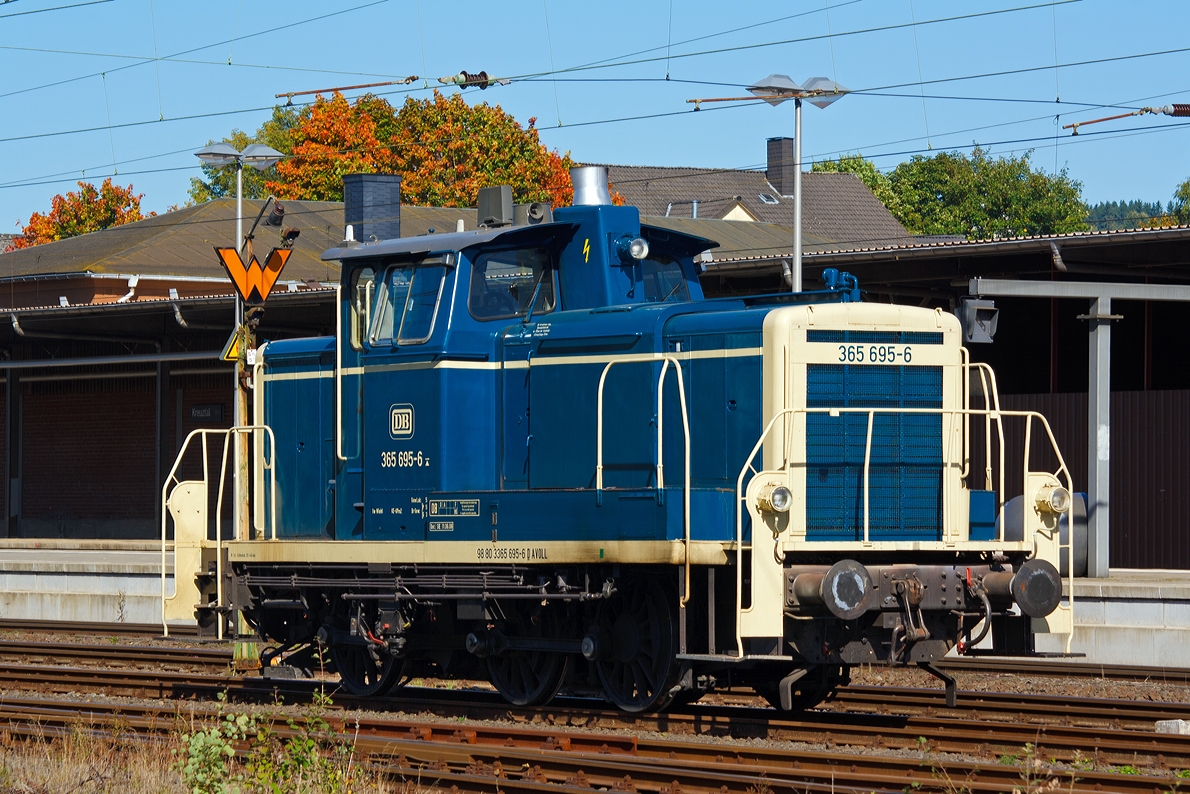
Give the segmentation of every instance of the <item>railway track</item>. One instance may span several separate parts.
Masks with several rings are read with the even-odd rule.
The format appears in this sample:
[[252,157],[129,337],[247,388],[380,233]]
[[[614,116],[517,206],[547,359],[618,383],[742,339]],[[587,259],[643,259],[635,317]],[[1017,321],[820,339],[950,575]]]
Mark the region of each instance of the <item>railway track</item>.
[[[155,670],[147,678],[132,670],[106,667],[113,662],[140,666],[202,668],[215,674],[231,672],[232,653],[229,648],[114,645],[100,646],[88,644],[0,640],[0,659],[22,658],[101,662],[104,668],[0,663],[0,684],[55,688],[64,684],[135,696],[169,697],[208,690],[213,686],[230,688],[245,696],[260,688],[290,690],[298,694],[309,691],[310,682],[262,679],[252,674],[243,677],[197,676],[190,672]],[[1143,701],[1006,693],[962,691],[958,710],[962,713],[978,712],[982,721],[1003,720],[1072,727],[1109,727],[1150,729],[1154,720],[1190,717],[1190,705]],[[839,690],[820,708],[834,712],[887,715],[944,715],[954,710],[946,709],[942,690],[887,686],[850,685]],[[447,690],[432,688],[404,688],[399,701],[420,691],[440,698]],[[491,692],[483,694],[494,703],[504,706]]]
[[[631,734],[572,730],[554,725],[519,725],[421,721],[338,712],[327,716],[332,726],[341,736],[351,736],[368,763],[388,773],[417,779],[422,785],[455,786],[464,791],[491,791],[494,783],[504,790],[538,790],[550,786],[590,791],[590,787],[626,790],[709,792],[722,790],[819,791],[902,791],[908,787],[930,789],[944,777],[960,782],[970,792],[1003,792],[1021,783],[1021,766],[1001,759],[973,760],[946,755],[948,751],[931,747],[916,757],[859,751],[837,743],[824,749],[809,749],[782,744],[732,743]],[[11,733],[42,737],[85,727],[100,730],[115,725],[144,734],[163,734],[191,715],[214,717],[216,712],[208,708],[182,709],[178,705],[72,704],[37,698],[5,698],[0,707],[0,719]],[[1092,758],[1101,768],[1058,772],[1063,791],[1147,792],[1167,789],[1177,780],[1171,776],[1123,774]],[[276,719],[276,729],[284,733],[284,718]]]
[[1097,679],[1121,681],[1165,683],[1181,685],[1190,684],[1190,668],[1172,668],[1135,665],[1107,665],[1082,662],[1008,658],[1004,659],[962,657],[958,658],[945,658],[935,663],[938,667],[950,673],[970,673],[981,674],[1035,676],[1080,679]]
[[[723,740],[777,740],[838,747],[916,750],[975,756],[996,760],[1019,755],[1026,743],[1042,749],[1048,758],[1069,761],[1089,756],[1102,765],[1167,766],[1190,769],[1190,737],[1153,734],[1154,719],[1172,719],[1190,714],[1190,705],[963,693],[958,710],[945,709],[941,692],[888,687],[849,687],[840,691],[830,710],[807,712],[796,719],[783,718],[771,709],[697,704],[679,712],[632,715],[609,709],[600,701],[562,697],[543,709],[512,708],[492,691],[407,687],[389,698],[362,700],[335,693],[338,705],[374,711],[412,711],[452,719],[533,722],[590,730],[642,730]],[[155,671],[0,664],[0,688],[16,691],[52,693],[92,692],[147,698],[209,700],[222,691],[242,701],[272,702],[277,696],[289,703],[307,700],[318,685],[309,681],[279,680],[177,671]],[[1048,723],[1037,718],[1047,713],[1058,717]],[[878,703],[882,709],[858,707]]]
[[[628,715],[605,708],[599,701],[563,697],[541,710],[513,709],[492,692],[406,687],[394,697],[363,702],[336,693],[338,705],[376,710],[404,710],[467,721],[466,743],[486,746],[508,733],[508,721],[550,723],[550,729],[644,730],[691,737],[694,742],[782,741],[830,748],[828,762],[805,750],[804,768],[795,768],[801,790],[814,790],[813,772],[838,772],[838,753],[866,758],[874,751],[914,751],[947,759],[966,757],[961,774],[991,780],[996,776],[978,764],[1005,766],[1005,761],[1022,758],[1026,744],[1047,761],[1091,763],[1097,767],[1190,769],[1190,737],[1152,734],[1154,720],[1190,717],[1190,705],[1147,702],[961,691],[958,709],[946,709],[942,690],[879,686],[849,686],[840,690],[821,710],[808,712],[797,719],[782,719],[769,709],[698,704],[679,712],[655,715]],[[149,698],[207,700],[224,690],[236,699],[270,701],[279,695],[289,703],[310,698],[315,682],[231,676],[229,648],[70,644],[0,640],[0,656],[122,664],[121,668],[0,663],[0,688],[61,694],[91,692]],[[423,757],[409,748],[390,743],[393,724],[407,731],[424,724],[384,720],[368,729],[390,737],[382,748],[367,751],[395,757],[398,769],[407,762],[420,773],[436,772],[475,782],[506,767],[510,757],[469,753],[456,764],[446,756]],[[0,721],[12,727],[39,708],[38,725],[59,711],[78,721],[79,709],[62,701],[24,701],[5,696]],[[874,790],[866,761],[851,764],[865,787]],[[766,778],[781,773],[767,759],[751,760]],[[596,785],[597,777],[571,768],[567,778]],[[623,767],[625,775],[647,787],[650,779]],[[496,728],[477,730],[474,720],[499,721]],[[585,747],[585,740],[569,737],[565,749]],[[719,748],[734,759],[739,750],[733,743]],[[550,786],[565,783],[541,771]],[[91,705],[88,720],[103,711]],[[163,670],[162,665],[183,666],[186,670]],[[609,734],[598,733],[601,748]],[[845,789],[846,774],[835,782]],[[128,715],[128,706],[112,707]],[[882,773],[893,773],[885,762]]]
[[[1190,668],[1172,668],[1135,665],[1107,665],[1045,659],[960,657],[943,659],[936,663],[938,667],[952,673],[970,673],[992,675],[1040,676],[1050,678],[1093,679],[1190,685]],[[40,634],[68,634],[81,635],[162,638],[161,624],[102,622],[30,621],[0,619],[0,631],[19,631]],[[181,638],[195,637],[196,629],[192,626],[171,626],[169,635]]]
[[99,646],[93,644],[32,641],[0,640],[0,659],[10,659],[16,657],[95,662],[110,664],[114,662],[159,666],[181,666],[228,670],[234,658],[229,648],[119,645]]

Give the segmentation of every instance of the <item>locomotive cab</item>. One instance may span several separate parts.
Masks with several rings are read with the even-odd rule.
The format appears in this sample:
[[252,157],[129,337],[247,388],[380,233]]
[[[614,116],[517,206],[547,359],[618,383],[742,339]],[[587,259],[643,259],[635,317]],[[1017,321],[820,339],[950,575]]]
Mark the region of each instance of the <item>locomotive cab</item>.
[[785,710],[816,705],[859,663],[922,664],[990,641],[996,653],[1028,653],[1034,631],[1071,632],[1070,605],[1062,602],[1060,521],[1070,513],[1070,481],[1043,416],[1000,409],[991,371],[968,360],[956,318],[939,310],[865,303],[854,278],[828,269],[821,291],[706,300],[696,258],[716,243],[644,223],[635,207],[612,207],[600,169],[579,169],[575,206],[538,214],[543,222],[345,245],[324,254],[343,268],[336,337],[272,342],[260,351],[253,383],[257,448],[251,493],[257,528],[248,536],[208,541],[205,506],[196,483],[174,488],[168,504],[178,550],[199,546],[216,574],[191,587],[180,571],[177,597],[164,600],[163,619],[198,616],[218,632],[235,633],[238,614],[270,647],[265,670],[331,667],[354,694],[379,696],[409,677],[486,677],[511,703],[545,703],[561,689],[599,695],[628,712],[661,708],[721,686],[744,683]]

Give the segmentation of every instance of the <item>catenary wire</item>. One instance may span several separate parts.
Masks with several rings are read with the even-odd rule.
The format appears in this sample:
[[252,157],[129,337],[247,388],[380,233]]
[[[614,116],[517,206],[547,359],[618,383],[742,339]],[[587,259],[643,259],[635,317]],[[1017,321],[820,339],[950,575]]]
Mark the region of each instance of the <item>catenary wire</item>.
[[[1097,140],[1173,131],[1185,127],[1190,127],[1190,122],[1169,122],[1171,123],[1145,128],[1131,128],[1124,130],[1102,130],[1083,133],[1077,139],[1080,143]],[[1054,144],[1049,136],[1042,137],[991,142],[985,145],[989,146],[1039,142],[1042,147]],[[876,242],[877,238],[858,238],[830,241],[830,245],[855,245],[867,242]],[[226,219],[198,219],[183,222],[188,225],[226,224]],[[287,212],[286,217],[296,217],[307,214],[321,214],[315,210],[296,210]],[[154,170],[160,171],[193,170],[201,167],[199,165]],[[927,150],[919,149],[899,153],[904,154],[920,153]],[[123,229],[134,231],[123,226],[109,229],[109,233]],[[742,251],[769,249],[735,249]],[[618,184],[626,184],[628,180],[623,180]],[[375,148],[392,148],[390,147],[371,147]]]
[[[679,46],[744,31],[814,14],[820,13],[823,9],[810,9],[812,10],[797,13],[739,27],[695,37],[677,42],[670,42],[666,47],[656,46],[582,64],[572,68],[578,68],[593,67],[622,59],[659,51],[663,49],[671,50],[673,46]],[[847,6],[866,1],[867,0],[850,0],[834,6],[836,10]]]
[[[1119,56],[1113,56],[1068,63],[1060,66],[1067,67],[1082,66],[1133,59],[1159,56],[1190,51],[1190,47],[1156,51]],[[1019,69],[1009,70],[947,78],[938,78],[923,82],[930,83],[939,83],[982,78],[1032,72],[1054,68],[1051,66],[1045,67],[1026,67]],[[76,130],[32,134],[24,136],[16,136],[0,139],[0,142],[9,142],[19,140],[27,140],[35,138],[56,135],[95,131],[107,128],[85,128]],[[261,108],[216,112],[208,114],[194,114],[174,119],[158,119],[155,121],[189,120],[206,116],[230,115],[236,113],[259,112],[270,108]],[[903,84],[894,84],[863,89],[858,89],[852,92],[858,94],[868,93],[875,95],[875,92],[896,88],[913,87],[917,83],[907,83]],[[415,88],[389,92],[381,92],[376,95],[380,96],[399,94],[407,94],[424,90],[424,88]],[[388,1],[389,0],[376,0],[374,2],[336,13],[344,13]],[[565,125],[551,129],[564,129],[569,127],[588,126],[596,122],[580,122],[575,124]],[[1097,107],[1101,108],[1112,107],[1125,107],[1118,105],[1106,104],[1094,105],[1087,103],[1086,108]],[[614,121],[642,119],[652,117],[646,114],[643,115],[612,120]],[[211,45],[186,51],[178,54],[185,54],[228,42],[224,41]],[[120,126],[139,126],[152,122],[128,122]],[[262,35],[272,30],[248,34],[240,38],[247,38]],[[637,78],[642,81],[655,81],[662,80],[661,78]],[[287,27],[319,19],[318,17],[291,24]],[[115,71],[151,61],[144,61],[124,67],[120,67]],[[661,115],[681,115],[677,111]],[[1068,2],[1076,2],[1079,0],[1064,0]],[[531,78],[520,78],[521,82]],[[2,94],[1,98],[12,94]],[[1002,13],[1012,9],[995,12]],[[924,21],[920,24],[924,24],[928,21]],[[846,35],[841,33],[835,35]],[[558,70],[562,72],[567,70]]]
[[[177,52],[165,57],[173,58],[269,34],[383,4],[390,2],[390,0],[371,0],[371,2],[331,12],[248,34]],[[98,76],[100,71],[87,74],[0,94],[0,99],[79,81]],[[107,73],[121,71],[150,63],[154,60],[149,59],[135,63],[106,70]],[[109,0],[96,0],[105,2]]]
[[68,5],[22,11],[3,14],[0,14],[0,18],[6,18],[24,16],[54,11],[65,10],[94,5],[110,3],[115,0],[88,0],[88,2],[82,2]]
[[[692,52],[672,54],[673,59],[698,57],[816,41],[828,38],[846,37],[902,29],[908,27],[938,24],[1013,13],[1051,7],[1051,1],[1035,4],[983,11],[906,23],[899,23],[847,31],[766,42],[739,45]],[[556,72],[563,73],[650,63],[667,60],[665,55],[656,57],[614,61],[584,66],[566,67]],[[548,72],[535,72],[518,75],[510,75],[509,79],[548,76]],[[1082,0],[1053,0],[1061,4],[1074,3]]]
[[[566,125],[568,127],[589,126],[599,124],[675,116],[697,112],[704,113],[713,110],[724,110],[749,106],[755,103],[742,103],[735,105],[717,106],[713,108],[704,108],[698,111],[685,110],[607,119],[600,119]],[[148,120],[137,122],[130,122],[113,126],[140,126],[165,122],[189,120],[199,118],[257,112],[265,110],[271,110],[274,106],[251,108],[229,111],[223,111],[164,119]],[[72,176],[70,178],[56,179],[40,179],[36,177],[0,184],[0,188],[22,187],[69,182],[76,178]],[[108,130],[105,126],[96,127],[49,133],[41,133],[4,139],[0,139],[0,142],[19,140],[57,135],[82,133]],[[988,128],[1026,122],[1049,117],[1048,116],[992,125],[987,125],[983,128]],[[940,137],[980,130],[980,127],[957,131],[942,133]],[[135,174],[154,173],[152,169],[126,173],[125,175]],[[872,157],[893,156],[899,153],[881,153],[871,155]],[[299,107],[312,105],[312,102],[294,104]],[[545,127],[537,128],[538,132],[557,128]],[[176,151],[151,157],[164,156],[180,153]],[[1120,107],[1120,105],[1112,105],[1104,104],[1097,107]],[[186,170],[179,168],[167,168],[162,171]],[[69,172],[61,172],[63,176],[67,174],[76,174],[73,170]],[[919,139],[915,138],[903,139],[905,142]],[[854,148],[862,149],[871,147],[859,146]],[[911,150],[913,154],[924,150]],[[93,169],[76,169],[80,172]],[[732,169],[708,169],[712,171]],[[814,155],[812,159],[816,158],[822,155]],[[383,149],[392,147],[375,147]],[[912,95],[907,98],[918,98]],[[874,144],[877,146],[889,144]]]
[[164,56],[150,56],[36,47],[28,47],[5,44],[0,46],[0,50],[41,54],[133,60],[144,63],[155,61],[195,65],[208,65],[212,66],[279,71],[286,71],[347,76],[396,78],[405,76],[393,74],[278,65],[220,61]]

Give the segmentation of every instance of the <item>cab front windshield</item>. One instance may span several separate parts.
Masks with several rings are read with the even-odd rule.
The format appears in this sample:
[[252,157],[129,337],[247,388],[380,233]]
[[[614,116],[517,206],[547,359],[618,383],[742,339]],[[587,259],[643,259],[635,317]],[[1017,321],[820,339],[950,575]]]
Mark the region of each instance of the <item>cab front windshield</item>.
[[658,253],[652,253],[639,263],[641,284],[643,291],[643,299],[647,302],[682,302],[691,300],[686,280],[679,262],[674,258]]
[[548,249],[541,247],[529,247],[481,253],[474,261],[468,299],[468,305],[472,316],[481,321],[526,316],[530,311],[535,316],[552,312],[555,302],[553,257]]

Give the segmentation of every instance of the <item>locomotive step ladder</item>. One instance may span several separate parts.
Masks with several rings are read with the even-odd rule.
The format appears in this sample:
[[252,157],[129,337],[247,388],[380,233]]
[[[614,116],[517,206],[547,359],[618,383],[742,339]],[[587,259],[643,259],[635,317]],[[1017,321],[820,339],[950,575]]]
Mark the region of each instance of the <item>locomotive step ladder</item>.
[[[257,441],[255,454],[251,456],[253,477],[239,491],[255,503],[253,531],[262,533],[266,511],[269,517],[270,538],[276,540],[276,518],[275,441],[272,430],[267,425],[256,424],[219,429],[196,429],[187,436],[162,487],[162,513],[161,517],[162,565],[161,592],[163,633],[168,636],[170,623],[198,621],[199,635],[224,639],[234,611],[225,598],[228,571],[223,536],[222,510],[226,491],[229,450],[234,437],[249,435]],[[179,473],[191,445],[196,439],[201,448],[202,479],[182,480]],[[221,437],[223,441],[217,488],[213,505],[211,499],[211,471],[208,439]],[[167,545],[171,517],[173,525],[174,572],[175,586],[173,595],[168,594],[166,584]],[[269,490],[264,491],[264,475],[268,472]],[[261,442],[264,436],[268,439],[266,456]],[[210,515],[213,508],[214,516],[212,539]],[[237,526],[233,539],[241,539]]]

